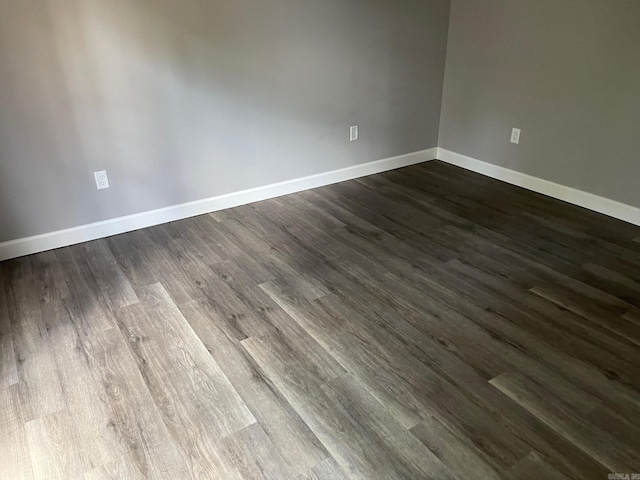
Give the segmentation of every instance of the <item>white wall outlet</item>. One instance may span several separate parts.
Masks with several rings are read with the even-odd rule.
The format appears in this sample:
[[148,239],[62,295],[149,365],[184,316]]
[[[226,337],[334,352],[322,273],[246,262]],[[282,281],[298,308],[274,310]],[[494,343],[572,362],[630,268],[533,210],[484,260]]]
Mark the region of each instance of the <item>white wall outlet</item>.
[[521,132],[521,129],[517,128],[513,128],[512,130],[510,143],[519,144]]
[[356,124],[356,126],[351,126],[350,129],[350,141],[352,142],[358,140],[359,136],[359,128]]
[[96,185],[98,190],[106,189],[110,188],[108,176],[106,171],[97,171],[99,172],[94,172],[95,182],[96,180]]

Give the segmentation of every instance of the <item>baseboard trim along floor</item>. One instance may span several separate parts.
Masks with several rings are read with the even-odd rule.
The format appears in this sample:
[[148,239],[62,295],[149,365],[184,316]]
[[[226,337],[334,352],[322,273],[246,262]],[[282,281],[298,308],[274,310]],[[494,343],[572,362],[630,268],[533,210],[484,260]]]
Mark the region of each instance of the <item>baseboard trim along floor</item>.
[[442,148],[438,148],[437,159],[486,176],[567,202],[621,220],[640,226],[640,209],[626,204],[549,181],[482,161],[477,159],[456,153]]
[[63,247],[191,217],[293,193],[412,165],[436,159],[437,148],[429,149],[309,176],[200,200],[137,214],[107,220],[49,233],[8,241],[0,244],[0,261]]
[[441,148],[432,148],[420,151],[314,175],[218,196],[146,212],[107,220],[58,231],[9,241],[0,244],[0,261],[102,238],[165,223],[221,210],[319,187],[437,159],[450,164],[576,205],[640,226],[640,209],[629,205],[492,164]]

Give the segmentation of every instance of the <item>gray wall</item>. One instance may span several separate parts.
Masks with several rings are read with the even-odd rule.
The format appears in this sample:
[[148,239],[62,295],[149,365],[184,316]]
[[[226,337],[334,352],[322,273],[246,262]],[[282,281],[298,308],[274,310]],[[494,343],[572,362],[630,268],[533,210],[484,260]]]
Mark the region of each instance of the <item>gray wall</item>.
[[[440,139],[441,147],[482,160],[636,206],[640,204],[640,0],[452,0]],[[522,128],[521,144],[517,146],[508,142],[512,126]]]
[[[437,146],[449,10],[449,0],[72,0],[1,0],[0,5],[0,242],[259,186]],[[91,172],[107,168],[113,188],[97,192]],[[360,124],[361,140],[352,144],[347,139],[351,124]]]

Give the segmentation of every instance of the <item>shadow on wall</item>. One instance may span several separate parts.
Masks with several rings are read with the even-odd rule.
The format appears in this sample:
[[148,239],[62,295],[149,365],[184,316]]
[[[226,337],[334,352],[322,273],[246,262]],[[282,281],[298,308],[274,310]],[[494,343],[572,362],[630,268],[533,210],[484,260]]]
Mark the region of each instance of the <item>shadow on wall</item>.
[[[339,161],[356,163],[432,146],[413,143],[399,135],[395,146],[376,134],[369,146],[347,151],[348,142],[331,142],[357,111],[363,117],[384,119],[405,114],[410,100],[404,80],[393,85],[394,62],[407,36],[400,21],[390,22],[394,9],[383,1],[323,2],[228,0],[205,2],[198,0],[12,0],[0,3],[0,241],[158,208],[346,166]],[[97,193],[92,182],[92,171],[108,169],[113,189]],[[422,83],[427,68],[406,60],[405,76]],[[418,129],[425,129],[424,115],[406,119]],[[403,141],[409,150],[398,151]]]

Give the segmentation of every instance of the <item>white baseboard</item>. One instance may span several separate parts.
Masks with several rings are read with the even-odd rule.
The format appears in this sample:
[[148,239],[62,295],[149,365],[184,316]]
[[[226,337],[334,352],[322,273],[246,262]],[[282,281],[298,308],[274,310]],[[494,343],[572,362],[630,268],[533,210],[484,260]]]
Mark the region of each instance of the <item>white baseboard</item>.
[[106,237],[250,203],[399,168],[435,159],[555,198],[640,226],[640,209],[629,205],[488,163],[441,148],[425,150],[323,173],[164,208],[53,232],[0,243],[0,261]]
[[8,241],[0,244],[0,261],[54,249],[110,236],[199,215],[331,184],[424,162],[436,159],[437,148],[425,150],[323,173],[201,200],[141,213],[34,236]]
[[640,226],[640,208],[635,207],[579,190],[525,174],[453,152],[442,148],[438,148],[437,158],[442,161],[457,166],[530,190],[622,220]]

